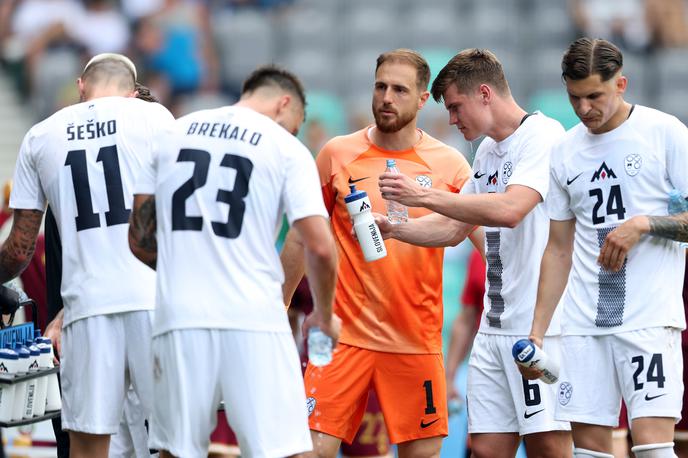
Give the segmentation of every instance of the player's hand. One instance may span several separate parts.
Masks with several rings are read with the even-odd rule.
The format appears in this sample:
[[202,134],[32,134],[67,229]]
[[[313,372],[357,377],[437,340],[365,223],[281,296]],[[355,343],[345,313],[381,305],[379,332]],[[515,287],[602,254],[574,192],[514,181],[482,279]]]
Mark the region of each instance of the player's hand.
[[379,214],[373,212],[372,214],[383,238],[386,239],[393,238],[393,231],[395,227],[389,220],[386,215]]
[[427,191],[426,188],[421,187],[416,181],[405,175],[399,174],[383,173],[379,178],[378,185],[383,198],[389,200],[396,201],[410,207],[418,207],[422,206],[422,200]]
[[53,347],[54,357],[53,361],[55,365],[59,365],[59,359],[61,355],[61,334],[63,322],[63,316],[60,312],[56,318],[47,325],[44,333],[44,337],[51,339]]
[[[543,375],[542,371],[536,368],[532,367],[530,368],[522,366],[521,364],[515,363],[523,377],[528,380],[534,380],[538,379]],[[543,338],[539,336],[530,335],[528,339],[541,349],[543,348]]]
[[341,319],[336,314],[332,313],[330,320],[325,319],[317,308],[306,317],[302,325],[302,334],[307,340],[309,328],[314,327],[318,327],[320,330],[331,338],[333,342],[333,348],[335,347],[338,340],[341,329]]
[[620,225],[608,234],[601,248],[598,260],[598,264],[608,271],[617,272],[622,268],[626,259],[628,253],[638,242],[643,233],[649,231],[649,223],[646,217],[642,216],[640,217],[634,217]]

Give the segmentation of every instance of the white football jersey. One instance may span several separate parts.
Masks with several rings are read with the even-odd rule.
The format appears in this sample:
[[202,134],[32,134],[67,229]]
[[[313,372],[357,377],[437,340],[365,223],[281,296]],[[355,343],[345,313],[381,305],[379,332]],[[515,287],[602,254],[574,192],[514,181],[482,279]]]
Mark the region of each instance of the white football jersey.
[[668,194],[673,189],[679,190],[684,196],[688,195],[688,129],[675,117],[647,107],[635,106],[628,120],[610,132],[594,135],[582,124],[575,126],[553,150],[550,195],[547,205],[550,217],[555,220],[576,220],[573,262],[567,288],[561,303],[564,309],[561,332],[566,335],[590,335],[611,334],[656,326],[685,327],[682,293],[685,253],[678,243],[667,239],[646,235],[629,251],[626,262],[619,272],[609,272],[596,263],[601,247],[608,233],[622,223],[637,215],[668,215]]
[[47,203],[51,206],[58,226],[62,247],[62,277],[61,292],[64,302],[64,325],[89,316],[139,310],[153,310],[155,301],[154,272],[133,256],[128,246],[128,221],[131,210],[136,174],[149,159],[153,134],[173,122],[173,117],[163,106],[133,98],[105,97],[77,104],[63,109],[31,128],[24,138],[17,161],[10,203],[11,208],[44,210]]
[[[515,228],[495,227],[485,227],[485,251],[487,263],[486,290],[484,298],[484,308],[479,331],[484,333],[511,335],[528,335],[532,321],[539,277],[541,257],[548,239],[549,222],[544,205],[541,201]],[[560,123],[538,112],[528,117],[515,132],[501,142],[496,142],[488,136],[483,140],[476,153],[471,183],[463,188],[463,193],[503,193],[509,185],[520,185],[535,189],[545,200],[549,186],[549,169],[551,148],[565,132]],[[559,333],[559,315],[555,315],[546,335],[555,335]]]
[[172,133],[161,136],[150,164],[141,174],[135,194],[155,194],[157,216],[157,306],[154,327],[154,335],[181,328],[220,328],[290,332],[282,294],[283,273],[275,244],[285,211],[290,224],[307,216],[327,216],[315,163],[307,148],[296,138],[268,117],[247,108],[233,106],[196,112],[177,120]]

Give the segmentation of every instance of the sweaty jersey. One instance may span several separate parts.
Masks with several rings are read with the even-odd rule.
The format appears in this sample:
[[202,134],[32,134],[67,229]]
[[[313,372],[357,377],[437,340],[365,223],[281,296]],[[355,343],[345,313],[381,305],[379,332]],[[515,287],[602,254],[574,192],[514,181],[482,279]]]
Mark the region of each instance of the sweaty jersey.
[[[528,335],[532,321],[539,277],[541,259],[548,239],[549,221],[543,202],[535,206],[515,228],[495,227],[485,227],[485,251],[487,264],[486,285],[484,308],[479,331],[484,333],[511,335]],[[471,182],[461,193],[503,193],[510,184],[526,186],[538,192],[544,202],[547,195],[549,184],[549,169],[551,148],[564,133],[563,127],[556,121],[540,113],[536,113],[527,117],[510,136],[498,143],[487,136],[476,151]],[[555,314],[546,335],[555,335],[559,333],[559,314]]]
[[283,304],[282,284],[284,277],[275,243],[285,211],[290,223],[309,216],[327,217],[318,185],[318,175],[312,156],[301,142],[268,117],[244,107],[231,106],[196,112],[177,120],[172,131],[160,136],[150,164],[142,171],[136,194],[155,194],[157,216],[157,304],[153,335],[181,328],[212,328],[283,332],[291,332]]
[[[360,246],[351,233],[352,225],[343,199],[349,192],[349,184],[355,182],[357,189],[367,192],[374,212],[385,214],[386,208],[378,187],[378,176],[385,171],[386,159],[395,159],[400,172],[414,179],[422,186],[457,192],[468,178],[470,171],[469,165],[459,152],[419,130],[422,138],[412,148],[402,151],[386,151],[374,145],[369,138],[369,127],[352,134],[335,138],[327,143],[316,158],[320,176],[325,204],[331,216],[332,226],[339,253],[338,276],[335,298],[335,312],[342,319],[341,342],[353,346],[385,352],[419,354],[440,353],[443,310],[442,289],[443,249],[419,247],[391,239],[385,240],[387,257],[369,263],[364,260]],[[430,213],[426,208],[409,208],[409,218],[416,218]]]
[[31,128],[24,138],[17,162],[10,204],[12,208],[43,210],[48,202],[53,210],[62,243],[62,277],[61,292],[64,302],[64,325],[89,316],[140,310],[152,310],[155,303],[155,273],[132,255],[128,243],[128,224],[136,175],[150,155],[152,136],[174,120],[172,115],[161,105],[132,98],[106,97],[77,104],[63,109]]
[[595,335],[610,334],[657,326],[669,326],[684,329],[685,323],[681,293],[684,271],[685,250],[672,240],[646,235],[629,251],[626,262],[619,272],[610,272],[598,266],[597,259],[602,245],[608,233],[616,227],[636,215],[668,215],[668,194],[673,189],[679,190],[684,196],[688,195],[688,129],[675,117],[647,107],[635,106],[628,119],[612,131],[601,134],[591,134],[583,124],[573,127],[553,150],[551,190],[548,205],[550,217],[555,220],[576,220],[572,268],[561,304],[563,308],[562,334]]

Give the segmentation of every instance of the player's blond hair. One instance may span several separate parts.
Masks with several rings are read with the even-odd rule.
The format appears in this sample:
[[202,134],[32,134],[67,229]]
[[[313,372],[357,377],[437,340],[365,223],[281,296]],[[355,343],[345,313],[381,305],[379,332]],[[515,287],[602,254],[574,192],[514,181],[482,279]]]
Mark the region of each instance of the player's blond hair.
[[421,91],[426,91],[430,78],[430,69],[426,60],[417,52],[410,49],[401,48],[380,54],[377,59],[376,72],[383,63],[390,62],[403,63],[411,65],[416,69],[417,76],[416,80],[417,86]]
[[482,84],[486,84],[493,88],[498,94],[505,96],[510,94],[509,86],[504,73],[502,65],[496,56],[491,51],[484,49],[470,48],[460,52],[447,63],[438,74],[432,84],[431,93],[436,102],[440,102],[445,92],[451,85],[455,85],[459,93],[468,93],[475,90]]

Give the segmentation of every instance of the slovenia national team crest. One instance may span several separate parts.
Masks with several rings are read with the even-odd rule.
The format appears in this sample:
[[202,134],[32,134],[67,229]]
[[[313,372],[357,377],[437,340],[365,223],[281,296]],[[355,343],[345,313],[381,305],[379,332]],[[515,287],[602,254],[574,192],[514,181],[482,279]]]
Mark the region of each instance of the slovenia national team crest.
[[432,180],[429,176],[425,175],[418,175],[416,178],[416,182],[422,187],[427,188],[431,188],[432,186]]
[[558,393],[558,397],[559,403],[563,406],[567,405],[570,401],[572,394],[573,389],[571,384],[568,382],[562,382],[559,387]]
[[628,154],[625,159],[625,165],[624,167],[627,174],[632,177],[636,175],[639,171],[642,165],[642,157],[638,154]]
[[513,166],[512,162],[508,161],[503,165],[502,183],[506,185],[508,182],[512,174],[513,170]]
[[308,397],[307,400],[307,406],[308,416],[310,417],[314,410],[316,405],[316,401],[314,397]]

